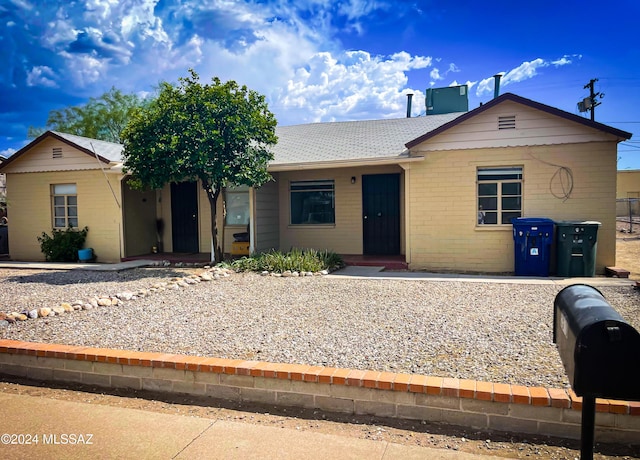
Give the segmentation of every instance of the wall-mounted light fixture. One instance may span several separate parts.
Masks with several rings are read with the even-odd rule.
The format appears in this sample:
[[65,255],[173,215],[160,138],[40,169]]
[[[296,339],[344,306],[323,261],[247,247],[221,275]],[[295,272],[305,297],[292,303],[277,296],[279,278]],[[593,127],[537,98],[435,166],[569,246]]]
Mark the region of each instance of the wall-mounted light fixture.
[[356,182],[356,178],[357,177],[353,176],[351,178],[351,184],[355,184]]

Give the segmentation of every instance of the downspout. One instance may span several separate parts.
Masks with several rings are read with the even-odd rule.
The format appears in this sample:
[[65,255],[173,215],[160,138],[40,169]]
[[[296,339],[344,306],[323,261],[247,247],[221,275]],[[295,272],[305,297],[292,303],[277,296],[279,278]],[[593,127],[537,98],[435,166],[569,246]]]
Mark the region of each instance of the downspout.
[[497,74],[493,76],[495,80],[494,83],[494,99],[498,97],[500,92],[500,81],[502,76],[501,74]]

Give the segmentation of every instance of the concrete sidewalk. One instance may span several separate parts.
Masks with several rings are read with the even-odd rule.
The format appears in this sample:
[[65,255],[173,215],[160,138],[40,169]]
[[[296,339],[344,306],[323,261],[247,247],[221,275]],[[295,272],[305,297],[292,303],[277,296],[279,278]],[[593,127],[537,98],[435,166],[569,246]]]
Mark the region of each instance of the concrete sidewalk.
[[3,414],[0,420],[1,450],[3,459],[67,458],[78,459],[144,458],[157,459],[246,459],[251,458],[274,459],[312,459],[325,460],[331,458],[352,459],[414,459],[451,460],[468,459],[477,460],[497,458],[454,451],[402,445],[387,442],[251,424],[169,414],[22,395],[0,394],[0,406]]

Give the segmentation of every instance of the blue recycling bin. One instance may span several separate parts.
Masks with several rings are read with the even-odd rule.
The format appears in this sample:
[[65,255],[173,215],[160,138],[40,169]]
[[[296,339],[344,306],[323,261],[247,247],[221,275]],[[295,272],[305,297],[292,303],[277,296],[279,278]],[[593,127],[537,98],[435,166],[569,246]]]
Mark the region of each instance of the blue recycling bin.
[[512,221],[513,227],[515,274],[519,276],[549,276],[550,256],[554,233],[554,221],[547,218],[514,218]]

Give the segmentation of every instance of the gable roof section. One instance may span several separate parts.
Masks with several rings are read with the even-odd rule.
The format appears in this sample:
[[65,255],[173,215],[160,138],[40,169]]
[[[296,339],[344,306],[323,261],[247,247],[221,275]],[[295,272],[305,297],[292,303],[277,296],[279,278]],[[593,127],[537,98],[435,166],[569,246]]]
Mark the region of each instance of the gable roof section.
[[277,126],[276,133],[279,142],[271,148],[275,158],[270,164],[270,169],[276,170],[297,165],[316,165],[320,167],[330,165],[341,165],[345,163],[360,162],[364,163],[385,160],[394,160],[409,159],[409,153],[405,146],[408,141],[453,120],[461,115],[461,113],[448,114],[423,117],[357,121],[316,123],[290,126]]
[[0,164],[0,170],[22,156],[33,147],[47,138],[52,137],[73,147],[93,157],[97,156],[99,160],[107,164],[114,162],[122,162],[122,152],[124,148],[122,145],[110,142],[88,138],[70,134],[53,131],[47,131],[18,151],[12,155],[5,161]]
[[492,108],[505,101],[512,101],[547,113],[556,116],[611,134],[624,140],[630,139],[632,134],[598,122],[593,121],[547,105],[510,93],[506,93],[473,110],[465,113],[455,119],[406,143],[405,146],[410,149],[443,132],[487,110]]

